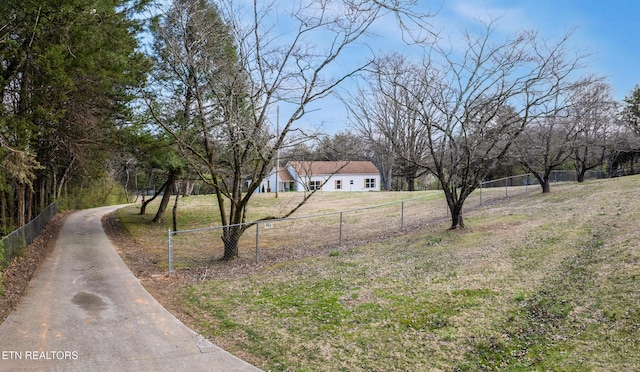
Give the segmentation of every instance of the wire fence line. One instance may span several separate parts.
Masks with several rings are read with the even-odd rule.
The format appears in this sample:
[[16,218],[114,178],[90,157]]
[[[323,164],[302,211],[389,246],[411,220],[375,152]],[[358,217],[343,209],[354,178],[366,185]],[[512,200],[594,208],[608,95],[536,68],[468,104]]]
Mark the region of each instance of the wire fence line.
[[[536,177],[531,173],[524,174],[487,181],[481,182],[476,192],[479,196],[479,203],[481,207],[483,203],[483,190],[485,193],[489,190],[494,191],[497,189],[504,189],[503,196],[506,198],[523,194],[527,194],[532,191],[540,190],[540,185]],[[552,184],[567,182],[578,182],[577,173],[573,170],[553,170],[550,174],[549,179]],[[584,179],[588,180],[608,178],[608,173],[598,170],[590,170],[585,173]]]
[[35,218],[28,223],[15,230],[0,240],[0,269],[4,269],[14,258],[20,255],[22,250],[27,246],[31,244],[44,228],[47,224],[58,212],[58,203],[54,202],[48,206]]
[[[532,173],[506,177],[489,181],[485,181],[480,184],[480,188],[503,187],[530,186],[539,186],[538,181]],[[577,173],[573,170],[552,170],[549,178],[552,183],[563,182],[577,182],[578,180]],[[606,172],[598,170],[593,170],[585,172],[585,179],[600,179],[608,177]]]
[[[238,256],[243,259],[257,261],[270,259],[295,258],[308,256],[323,248],[336,246],[356,241],[369,240],[419,226],[432,221],[449,217],[449,210],[441,191],[426,196],[390,203],[350,210],[305,216],[251,222],[246,224],[210,227],[190,230],[168,231],[168,248],[167,253],[169,276],[177,269],[199,267],[222,258],[224,253],[223,228],[243,225],[247,227],[238,240]],[[480,207],[492,201],[523,195],[541,190],[537,180],[532,174],[524,174],[484,182],[467,200],[466,205],[472,207]],[[553,171],[549,179],[554,183],[576,181],[575,171]],[[606,178],[604,172],[593,172],[587,174],[585,179]]]
[[[439,218],[444,218],[448,216],[446,201],[438,194],[431,194],[423,197],[351,210],[308,216],[252,222],[240,239],[238,245],[239,256],[257,261],[275,256],[299,257],[304,256],[321,247],[338,245],[353,241],[370,239],[411,228]],[[189,267],[198,266],[222,257],[224,250],[222,238],[223,226],[192,230],[168,231],[168,263],[170,276],[174,266]],[[54,202],[43,210],[38,216],[28,223],[12,232],[0,240],[0,270],[15,258],[21,254],[22,249],[32,243],[46,225],[58,213],[58,203]],[[540,188],[537,181],[531,173],[482,182],[479,187],[469,198],[467,205],[476,203],[480,207],[492,200],[507,198],[529,193]],[[576,171],[557,170],[551,172],[550,179],[553,183],[577,181]],[[608,174],[602,171],[588,171],[584,179],[608,178]],[[623,175],[636,173],[627,172]]]
[[[359,240],[369,239],[416,226],[438,217],[446,217],[446,205],[440,193],[436,192],[422,197],[356,209],[299,217],[251,222],[240,238],[238,244],[238,254],[240,258],[258,261],[284,256],[293,258],[305,256],[322,247],[340,245]],[[168,232],[168,256],[169,276],[175,268],[198,266],[222,258],[224,252],[223,229],[231,226],[216,226],[216,227]],[[439,205],[432,214],[424,213],[426,204]]]

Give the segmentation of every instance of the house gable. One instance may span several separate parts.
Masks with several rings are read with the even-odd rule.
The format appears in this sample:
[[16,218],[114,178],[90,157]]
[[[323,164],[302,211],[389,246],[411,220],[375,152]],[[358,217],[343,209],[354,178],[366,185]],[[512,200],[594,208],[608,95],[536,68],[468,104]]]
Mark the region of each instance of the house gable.
[[300,162],[292,161],[286,165],[292,175],[296,180],[296,190],[301,191],[307,189],[314,189],[321,186],[321,190],[326,191],[368,191],[379,190],[380,184],[380,175],[378,170],[372,162],[364,161],[308,161]]
[[258,192],[276,192],[276,186],[278,191],[307,191],[319,187],[324,191],[372,191],[380,189],[380,173],[373,163],[368,161],[291,161],[279,169],[276,176],[276,168],[272,169],[261,185]]
[[350,174],[360,174],[379,175],[379,172],[376,166],[370,161],[292,161],[287,164],[295,171],[298,176],[326,176]]

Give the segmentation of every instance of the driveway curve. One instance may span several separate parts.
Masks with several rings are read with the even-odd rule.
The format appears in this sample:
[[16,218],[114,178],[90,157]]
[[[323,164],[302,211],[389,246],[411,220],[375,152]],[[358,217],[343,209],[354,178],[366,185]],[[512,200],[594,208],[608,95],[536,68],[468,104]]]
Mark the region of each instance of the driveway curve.
[[19,306],[0,326],[0,370],[23,371],[135,371],[258,371],[260,370],[217,347],[187,327],[160,305],[144,288],[123,262],[104,233],[101,223],[101,216],[123,206],[111,206],[80,211],[68,216],[59,236],[54,252],[41,266],[29,284],[26,294]]

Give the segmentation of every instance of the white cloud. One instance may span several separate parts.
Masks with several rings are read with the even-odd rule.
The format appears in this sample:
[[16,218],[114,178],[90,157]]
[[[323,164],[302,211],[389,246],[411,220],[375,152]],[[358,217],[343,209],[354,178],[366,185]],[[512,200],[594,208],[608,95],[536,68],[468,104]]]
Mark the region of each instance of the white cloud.
[[516,6],[512,7],[497,6],[493,1],[481,1],[459,0],[453,4],[452,9],[456,17],[460,19],[460,23],[467,25],[474,23],[488,23],[494,20],[497,31],[506,34],[512,34],[526,29],[536,28],[524,8],[520,8]]

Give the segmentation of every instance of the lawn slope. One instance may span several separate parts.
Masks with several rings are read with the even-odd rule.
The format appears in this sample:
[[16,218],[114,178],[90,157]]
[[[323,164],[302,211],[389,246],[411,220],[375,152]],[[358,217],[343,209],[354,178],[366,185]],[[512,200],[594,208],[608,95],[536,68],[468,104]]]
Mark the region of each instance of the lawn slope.
[[640,370],[640,288],[637,281],[640,270],[639,228],[640,220],[640,177],[628,177],[553,187],[550,195],[535,193],[511,199],[466,214],[467,231],[447,231],[448,223],[441,223],[397,237],[320,256],[271,265],[246,276],[230,276],[179,287],[179,309],[191,325],[215,343],[265,370],[317,371],[430,370]]

